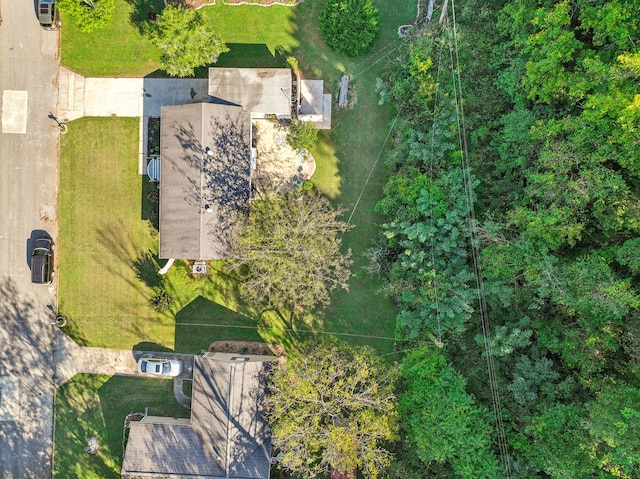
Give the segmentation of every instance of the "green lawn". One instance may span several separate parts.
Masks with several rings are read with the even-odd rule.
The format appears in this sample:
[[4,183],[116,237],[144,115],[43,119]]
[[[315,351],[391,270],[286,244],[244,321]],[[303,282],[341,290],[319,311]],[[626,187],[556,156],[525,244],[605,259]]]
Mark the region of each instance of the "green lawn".
[[157,342],[168,346],[172,346],[173,319],[156,314],[148,303],[153,291],[138,277],[135,261],[146,252],[157,248],[157,243],[141,213],[140,177],[137,172],[139,119],[129,118],[85,118],[69,123],[69,134],[61,137],[61,154],[59,206],[60,210],[60,238],[57,258],[59,275],[59,310],[70,318],[70,327],[76,334],[78,340],[95,346],[127,348],[142,340]]
[[[160,379],[132,378],[119,376],[79,375],[59,388],[56,397],[56,420],[54,462],[54,477],[69,479],[119,479],[123,450],[123,427],[125,417],[132,412],[144,412],[145,407],[149,407],[149,414],[172,417],[189,417],[189,411],[178,404],[172,394],[173,381]],[[84,452],[88,437],[97,436],[99,443],[98,454],[90,455]]]
[[[87,76],[143,77],[157,70],[161,53],[140,30],[138,26],[147,16],[146,11],[137,11],[132,5],[132,0],[115,0],[115,14],[108,27],[89,33],[81,33],[69,17],[62,15],[61,42],[61,61],[63,65],[80,74]],[[152,5],[158,12],[163,4],[163,0],[140,0],[139,5]]]
[[[325,79],[325,88],[335,94],[340,74],[348,73],[358,98],[353,109],[340,110],[334,105],[331,131],[323,136],[324,140],[313,152],[318,164],[318,171],[313,180],[335,203],[346,209],[346,219],[353,213],[351,221],[356,227],[345,236],[345,246],[353,250],[355,278],[351,280],[349,292],[339,292],[333,296],[332,303],[324,315],[324,326],[326,330],[344,333],[359,333],[393,337],[395,329],[395,309],[379,290],[381,286],[379,279],[364,271],[367,261],[363,254],[374,244],[381,218],[372,211],[381,196],[385,178],[380,151],[385,140],[392,117],[387,108],[378,105],[379,98],[375,92],[375,81],[385,61],[400,44],[396,34],[399,24],[411,23],[415,15],[416,2],[377,2],[382,18],[381,36],[371,52],[355,59],[339,56],[323,45],[316,22],[325,1],[307,1],[297,7],[297,19],[302,33],[300,46],[294,53],[306,75]],[[392,341],[373,341],[366,338],[360,339],[351,337],[351,341],[375,346],[382,351],[389,351],[393,345]]]
[[[216,272],[204,278],[194,279],[184,263],[177,263],[166,277],[167,288],[176,298],[171,312],[164,314],[154,312],[149,303],[154,287],[160,284],[157,234],[146,219],[151,209],[146,195],[156,187],[137,174],[138,120],[130,118],[85,118],[69,123],[69,132],[61,140],[60,235],[58,260],[59,282],[59,310],[71,320],[66,328],[79,343],[95,346],[129,349],[141,343],[155,343],[157,347],[197,353],[215,339],[235,339],[261,340],[256,330],[259,316],[261,328],[269,328],[274,314],[261,314],[238,301],[237,283],[220,271],[221,263],[213,263]],[[268,330],[265,336],[273,341],[274,337]]]
[[[109,27],[86,34],[79,31],[71,19],[63,16],[64,26],[61,30],[62,63],[72,70],[85,76],[136,77],[165,75],[158,70],[161,51],[153,45],[144,31],[149,5],[153,5],[156,12],[161,11],[163,0],[143,0],[134,3],[144,6],[136,9],[132,0],[115,0],[116,12]],[[276,51],[291,52],[299,43],[295,35],[296,24],[294,8],[279,6],[266,8],[247,5],[226,6],[221,3],[214,6],[208,6],[199,10],[205,19],[227,44],[231,51],[220,56],[217,66],[233,67],[238,66],[251,67],[256,66],[279,67],[284,66],[284,60]],[[205,67],[196,71],[198,76],[205,77],[207,72]]]

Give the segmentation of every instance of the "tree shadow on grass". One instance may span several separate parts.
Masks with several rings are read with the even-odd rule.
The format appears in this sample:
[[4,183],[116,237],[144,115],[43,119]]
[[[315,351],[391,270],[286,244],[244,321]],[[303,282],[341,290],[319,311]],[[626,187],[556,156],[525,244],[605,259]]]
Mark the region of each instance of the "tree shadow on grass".
[[162,287],[164,283],[164,277],[158,274],[160,267],[158,263],[156,255],[154,255],[150,249],[144,252],[141,252],[133,262],[133,267],[137,278],[141,280],[145,285],[151,288]]
[[226,308],[203,297],[199,296],[186,306],[176,315],[175,350],[181,352],[195,354],[207,349],[211,342],[222,340],[263,341],[257,329],[257,321]]
[[133,7],[129,19],[132,25],[133,25],[137,28],[141,35],[148,35],[151,30],[155,19],[165,7],[163,0],[125,0]]
[[156,343],[143,341],[145,342],[136,343],[133,347],[133,355],[136,360],[142,355],[139,352],[147,351],[156,352],[173,352],[173,350]]
[[273,55],[265,43],[257,44],[226,43],[230,52],[222,53],[215,65],[216,67],[237,68],[281,68],[286,67],[286,52],[277,51]]

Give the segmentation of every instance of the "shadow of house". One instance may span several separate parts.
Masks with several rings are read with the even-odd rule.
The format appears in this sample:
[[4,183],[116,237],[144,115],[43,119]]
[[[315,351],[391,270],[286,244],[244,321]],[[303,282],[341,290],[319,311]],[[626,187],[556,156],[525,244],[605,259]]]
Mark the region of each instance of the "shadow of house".
[[270,429],[262,417],[261,399],[264,389],[265,373],[273,356],[234,355],[221,353],[207,353],[201,357],[196,357],[194,369],[192,410],[191,419],[181,419],[147,416],[141,421],[131,423],[122,468],[122,479],[146,479],[156,477],[176,479],[189,478],[216,478],[269,479],[271,448]]

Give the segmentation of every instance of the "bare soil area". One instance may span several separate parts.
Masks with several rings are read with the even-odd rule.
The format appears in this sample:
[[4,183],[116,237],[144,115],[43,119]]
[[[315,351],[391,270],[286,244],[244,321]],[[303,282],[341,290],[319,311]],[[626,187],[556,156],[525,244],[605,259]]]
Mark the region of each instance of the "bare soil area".
[[253,127],[254,142],[257,153],[255,181],[263,188],[280,192],[286,192],[301,187],[302,183],[309,180],[314,173],[316,168],[315,160],[311,154],[294,149],[287,141],[288,129],[286,125],[276,120],[254,120]]

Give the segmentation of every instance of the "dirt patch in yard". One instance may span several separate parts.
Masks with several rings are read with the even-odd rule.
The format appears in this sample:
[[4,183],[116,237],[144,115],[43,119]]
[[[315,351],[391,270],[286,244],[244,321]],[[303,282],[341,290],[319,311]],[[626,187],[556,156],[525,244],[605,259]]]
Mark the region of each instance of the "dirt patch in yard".
[[259,355],[272,355],[278,357],[282,357],[286,355],[284,348],[281,346],[276,344],[260,342],[240,341],[215,341],[208,346],[208,352],[216,352]]
[[289,128],[287,123],[276,120],[253,120],[253,135],[257,156],[254,182],[263,189],[281,192],[286,192],[301,187],[304,182],[310,180],[316,169],[315,160],[311,154],[306,151],[296,150],[288,143],[287,139]]

